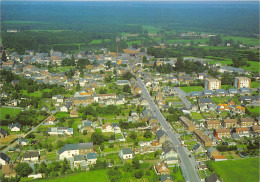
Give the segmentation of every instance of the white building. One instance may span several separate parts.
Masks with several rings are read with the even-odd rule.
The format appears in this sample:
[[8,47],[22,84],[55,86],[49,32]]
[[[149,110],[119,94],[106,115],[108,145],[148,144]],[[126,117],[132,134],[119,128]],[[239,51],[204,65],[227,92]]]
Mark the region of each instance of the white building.
[[221,89],[221,81],[215,78],[206,78],[204,82],[204,89],[209,90],[214,90]]
[[125,148],[121,149],[119,153],[119,157],[124,160],[128,159],[132,159],[134,156],[133,152],[131,148]]
[[251,86],[251,79],[246,77],[235,77],[234,84],[235,88],[239,89],[242,88],[250,88]]

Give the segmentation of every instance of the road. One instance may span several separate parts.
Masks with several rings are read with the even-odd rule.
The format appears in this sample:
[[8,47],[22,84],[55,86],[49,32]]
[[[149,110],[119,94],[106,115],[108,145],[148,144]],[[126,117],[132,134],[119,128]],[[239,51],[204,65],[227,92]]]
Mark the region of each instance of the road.
[[[17,139],[21,137],[25,137],[29,134],[33,132],[36,132],[39,127],[46,122],[46,121],[48,117],[47,118],[37,125],[38,126],[32,127],[32,129],[30,131],[25,134],[21,135],[17,135]],[[2,150],[3,154],[4,153],[8,152],[10,148],[14,148],[15,147],[17,143],[15,142],[13,142],[13,143],[9,145],[3,149]],[[58,109],[59,110],[51,111],[52,114],[54,114],[58,111],[60,110]]]
[[178,87],[174,87],[174,93],[178,95],[178,96],[182,101],[185,105],[187,109],[191,108],[191,104],[192,105],[190,101],[186,98],[187,94],[182,90]]
[[188,157],[189,151],[183,147],[182,147],[177,135],[174,133],[171,126],[166,120],[162,114],[157,106],[152,99],[147,89],[139,77],[136,76],[137,81],[142,90],[142,93],[146,99],[149,103],[151,109],[157,117],[157,118],[161,125],[163,130],[166,132],[169,138],[174,145],[179,156],[181,162],[181,166],[185,180],[191,182],[197,182],[201,181],[197,172],[196,168],[196,164],[197,164],[194,158],[195,157],[190,158]]

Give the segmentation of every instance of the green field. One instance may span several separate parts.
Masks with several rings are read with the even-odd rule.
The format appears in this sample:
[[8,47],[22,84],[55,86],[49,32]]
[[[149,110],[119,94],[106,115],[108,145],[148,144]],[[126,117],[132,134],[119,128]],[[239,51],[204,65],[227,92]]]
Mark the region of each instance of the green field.
[[257,45],[259,44],[259,39],[255,38],[238,37],[233,37],[229,36],[231,37],[224,37],[221,39],[225,40],[232,39],[236,42],[239,41],[243,43],[243,44],[252,45],[250,46]]
[[251,82],[251,88],[259,88],[260,87],[260,83],[256,81],[252,81],[254,82]]
[[189,92],[198,91],[202,91],[205,89],[201,86],[191,86],[187,87],[179,87],[185,92]]
[[109,181],[108,175],[106,170],[94,170],[96,171],[84,172],[77,174],[69,176],[62,177],[53,179],[35,180],[37,181],[42,182],[72,182],[70,181],[77,182],[85,181],[96,182],[104,182]]
[[251,65],[249,67],[243,66],[242,68],[246,70],[251,71],[259,72],[260,64],[259,62],[251,61],[246,61]]
[[13,108],[9,108],[3,107],[1,108],[0,109],[0,116],[1,120],[4,120],[6,115],[9,114],[11,117],[16,115],[21,112],[21,109]]
[[194,119],[204,119],[204,117],[199,113],[191,112],[191,117]]
[[232,182],[258,182],[259,180],[259,157],[255,158],[252,158],[235,160],[231,160],[216,162],[210,162],[211,166],[212,164],[213,170],[219,177],[225,181]]
[[[93,40],[89,43],[90,45],[95,44],[101,44],[102,43],[102,39],[95,39]],[[104,39],[105,42],[109,42],[111,40],[109,39]]]
[[150,33],[155,34],[161,30],[163,30],[154,26],[148,25],[143,25],[143,27],[142,25],[143,29],[147,30],[149,34]]
[[253,108],[249,107],[246,108],[251,112],[256,113],[260,113],[260,106],[254,106]]

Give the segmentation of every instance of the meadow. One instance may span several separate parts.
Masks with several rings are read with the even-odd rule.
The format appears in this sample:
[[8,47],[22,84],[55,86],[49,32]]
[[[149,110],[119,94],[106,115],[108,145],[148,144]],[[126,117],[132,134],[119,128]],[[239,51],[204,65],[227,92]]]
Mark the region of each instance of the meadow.
[[12,108],[2,107],[0,109],[0,116],[1,120],[4,120],[6,115],[9,114],[11,118],[12,117],[16,115],[21,112],[21,109],[16,108]]
[[216,162],[209,162],[212,166],[213,170],[222,180],[230,182],[258,182],[259,178],[259,157],[255,157],[257,158],[252,158],[235,160],[231,160]]

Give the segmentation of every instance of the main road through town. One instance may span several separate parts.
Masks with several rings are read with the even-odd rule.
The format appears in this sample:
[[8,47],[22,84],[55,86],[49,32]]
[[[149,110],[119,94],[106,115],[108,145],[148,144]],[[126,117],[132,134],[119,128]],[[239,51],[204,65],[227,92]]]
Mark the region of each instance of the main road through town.
[[136,77],[137,81],[142,90],[143,95],[149,103],[151,109],[155,114],[162,127],[162,128],[167,134],[169,138],[174,145],[176,149],[179,156],[181,162],[181,166],[184,178],[185,178],[186,182],[197,182],[201,181],[197,172],[196,167],[196,162],[193,156],[190,155],[190,157],[188,156],[187,151],[183,146],[182,148],[180,141],[179,141],[177,136],[173,131],[171,126],[166,120],[162,114],[157,106],[152,99],[147,89],[141,80],[137,75]]

